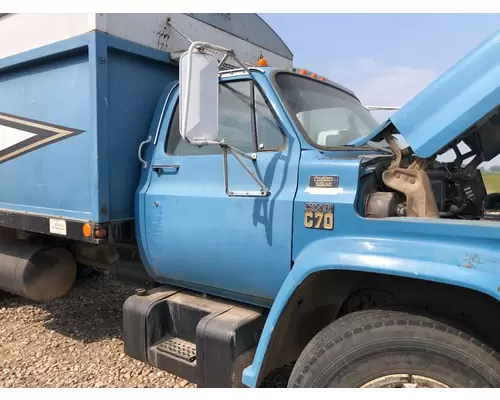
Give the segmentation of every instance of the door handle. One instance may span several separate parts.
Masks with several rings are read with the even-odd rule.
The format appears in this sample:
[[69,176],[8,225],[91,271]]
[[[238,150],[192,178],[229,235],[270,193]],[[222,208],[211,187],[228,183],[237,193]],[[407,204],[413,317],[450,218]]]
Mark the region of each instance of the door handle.
[[162,165],[158,164],[156,164],[152,166],[153,171],[157,172],[158,174],[162,171],[166,169],[170,169],[177,170],[180,168],[180,165],[176,164],[166,164]]

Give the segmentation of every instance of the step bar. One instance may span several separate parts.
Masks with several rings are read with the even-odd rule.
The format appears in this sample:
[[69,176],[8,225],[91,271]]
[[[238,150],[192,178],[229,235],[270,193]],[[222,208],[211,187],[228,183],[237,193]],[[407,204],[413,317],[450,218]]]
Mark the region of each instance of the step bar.
[[199,387],[243,387],[241,376],[244,368],[251,364],[265,320],[267,310],[261,309],[208,297],[197,293],[178,289],[168,286],[162,286],[130,297],[125,302],[123,308],[123,321],[124,351],[128,356],[195,383]]

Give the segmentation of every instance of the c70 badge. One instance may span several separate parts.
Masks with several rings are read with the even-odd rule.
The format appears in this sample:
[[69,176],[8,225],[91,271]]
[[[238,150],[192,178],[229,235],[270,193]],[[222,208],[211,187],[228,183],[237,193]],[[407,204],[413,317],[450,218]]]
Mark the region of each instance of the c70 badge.
[[304,226],[309,229],[333,230],[334,226],[334,204],[316,203],[306,203],[304,211]]

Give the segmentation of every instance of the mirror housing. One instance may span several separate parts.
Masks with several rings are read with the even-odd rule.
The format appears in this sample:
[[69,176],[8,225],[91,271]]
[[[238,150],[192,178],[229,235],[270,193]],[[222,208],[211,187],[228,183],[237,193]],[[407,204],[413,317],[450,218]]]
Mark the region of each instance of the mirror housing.
[[208,142],[212,142],[216,140],[218,136],[219,120],[218,114],[219,100],[219,79],[218,62],[214,55],[207,53],[198,51],[195,49],[191,49],[180,57],[179,99],[180,131],[181,137],[190,144],[194,144],[201,145]]
[[[230,196],[263,197],[269,195],[269,190],[264,183],[245,163],[241,157],[256,161],[256,154],[249,155],[231,146],[224,141],[217,141],[219,125],[219,63],[213,54],[207,54],[202,50],[209,49],[225,53],[220,63],[221,64],[229,57],[234,58],[251,77],[250,70],[238,59],[233,50],[203,42],[192,42],[187,52],[182,55],[179,62],[180,71],[179,86],[179,102],[180,134],[184,141],[196,146],[209,145],[219,145],[223,154],[224,185],[226,193]],[[229,189],[228,165],[227,161],[228,153],[231,153],[249,174],[260,186],[260,191],[233,191]]]

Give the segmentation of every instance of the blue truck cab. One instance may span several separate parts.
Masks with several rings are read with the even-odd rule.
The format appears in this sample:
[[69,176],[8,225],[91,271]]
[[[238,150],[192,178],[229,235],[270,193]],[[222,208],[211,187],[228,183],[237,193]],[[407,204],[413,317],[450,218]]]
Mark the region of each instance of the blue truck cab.
[[334,82],[288,65],[287,53],[262,47],[253,56],[253,66],[241,61],[232,36],[222,38],[205,26],[232,16],[166,16],[158,37],[164,38],[189,27],[194,18],[211,38],[188,46],[177,60],[166,42],[150,46],[138,36],[136,41],[125,39],[112,15],[102,26],[98,15],[95,30],[0,59],[0,289],[42,302],[66,295],[73,285],[78,268],[94,268],[111,272],[141,288],[123,304],[124,351],[127,355],[206,387],[256,387],[268,384],[270,375],[288,370],[287,387],[500,387],[500,325],[497,321],[500,296],[500,194],[487,192],[478,167],[499,154],[500,32],[495,33],[383,123],[379,124],[352,91]]

